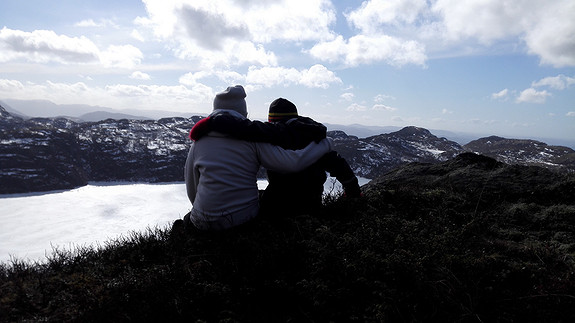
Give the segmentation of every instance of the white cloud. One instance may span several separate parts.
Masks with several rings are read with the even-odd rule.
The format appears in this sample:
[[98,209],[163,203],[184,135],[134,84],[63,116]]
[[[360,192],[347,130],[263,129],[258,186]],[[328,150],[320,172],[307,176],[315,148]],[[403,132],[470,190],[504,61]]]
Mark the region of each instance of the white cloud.
[[516,100],[517,103],[536,103],[541,104],[546,102],[546,98],[550,96],[551,96],[551,94],[545,90],[541,91],[538,91],[532,88],[528,88],[520,93]]
[[566,116],[569,117],[575,117],[575,111],[571,111],[567,113]]
[[311,48],[308,52],[315,58],[332,62],[342,62],[349,67],[380,62],[384,62],[396,66],[402,66],[408,64],[424,65],[426,58],[424,51],[423,45],[415,41],[404,41],[400,39],[385,35],[372,36],[359,35],[351,37],[348,41],[344,40],[342,36],[338,36],[335,40],[326,42],[319,43]]
[[52,31],[46,30],[36,30],[32,32],[27,32],[16,30],[12,30],[5,27],[0,32],[0,50],[2,50],[2,55],[0,55],[0,62],[5,62],[23,59],[31,62],[42,63],[56,62],[63,64],[91,64],[100,63],[105,67],[114,67],[131,68],[139,64],[143,57],[142,52],[137,48],[131,45],[118,46],[114,45],[109,46],[105,51],[101,51],[92,41],[85,37],[69,37],[65,35],[59,35]]
[[495,93],[494,93],[491,95],[492,99],[506,99],[509,93],[509,90],[507,88]]
[[[213,34],[212,38],[247,39],[264,43],[276,40],[299,41],[324,39],[333,37],[329,28],[335,21],[336,11],[330,1],[324,0],[287,0],[259,2],[252,2],[225,0],[215,2],[183,1],[174,1],[169,3],[159,0],[149,0],[145,1],[150,17],[150,23],[158,27],[165,35],[168,30],[173,29],[170,33],[178,31],[178,26],[185,26],[187,35],[209,45],[222,39],[204,39]],[[206,31],[209,35],[200,35]]]
[[342,83],[341,79],[336,76],[335,73],[329,70],[325,66],[318,64],[311,66],[309,70],[303,70],[301,78],[300,83],[308,87],[313,88],[321,88],[328,89],[331,83]]
[[4,62],[21,59],[33,62],[42,63],[52,62],[65,63],[90,63],[97,62],[99,58],[99,51],[96,45],[91,41],[84,37],[70,37],[63,35],[57,35],[55,32],[47,30],[36,30],[32,32],[27,32],[9,29],[5,27],[0,30],[0,49],[3,53],[0,56],[0,62]]
[[449,110],[444,108],[443,110],[442,108],[442,114],[453,114],[453,111]]
[[151,76],[149,74],[141,72],[142,71],[134,71],[130,76],[130,78],[138,80],[150,80],[151,78]]
[[119,84],[113,85],[106,86],[107,92],[114,96],[123,97],[121,96],[138,97],[149,97],[155,94],[160,94],[160,93],[172,95],[179,97],[184,97],[190,94],[188,88],[182,85],[178,86],[170,86],[148,85],[128,85]]
[[200,79],[205,78],[211,75],[211,74],[206,71],[198,71],[200,72],[191,73],[187,73],[183,75],[179,78],[179,83],[184,85],[191,86],[198,84]]
[[212,67],[224,64],[230,65],[257,64],[263,66],[277,66],[275,54],[266,50],[263,45],[275,41],[297,42],[330,39],[334,37],[329,26],[335,23],[335,9],[329,0],[282,0],[258,2],[227,0],[215,1],[204,1],[182,0],[177,1],[147,0],[144,1],[149,17],[138,17],[134,23],[151,28],[157,37],[170,43],[170,48],[180,58],[198,61],[201,66]]
[[85,19],[87,20],[83,20],[75,24],[75,26],[80,27],[98,27],[102,25],[96,23],[93,19]]
[[280,0],[276,1],[257,2],[258,4],[250,7],[246,7],[244,12],[250,31],[252,31],[254,41],[267,43],[276,40],[297,42],[322,40],[334,38],[334,36],[330,28],[336,21],[336,12],[331,2],[327,0]]
[[426,0],[371,0],[362,2],[361,7],[345,15],[346,19],[354,26],[360,29],[367,34],[373,34],[381,31],[381,25],[390,25],[409,24],[414,23],[419,14],[426,9]]
[[437,0],[433,1],[417,0],[369,0],[362,2],[360,7],[344,14],[349,24],[359,29],[361,33],[355,36],[368,36],[372,38],[387,36],[406,42],[411,41],[426,44],[420,47],[444,53],[472,53],[486,46],[490,46],[498,42],[510,42],[512,48],[519,48],[525,44],[527,52],[539,56],[542,64],[549,64],[556,67],[575,66],[575,20],[572,15],[575,10],[575,2],[571,0],[555,0],[549,1],[527,0],[506,1],[496,0]]
[[245,82],[245,76],[237,72],[233,71],[218,71],[214,72],[217,77],[225,83],[228,84],[240,84]]
[[545,64],[549,64],[556,67],[575,66],[575,35],[575,21],[574,17],[575,7],[575,2],[571,0],[557,0],[555,1],[546,1],[536,2],[542,4],[542,8],[535,8],[539,14],[533,22],[533,26],[525,31],[525,40],[531,53],[535,54],[541,57],[541,62]]
[[215,94],[211,88],[201,83],[197,83],[192,86],[176,85],[172,86],[160,85],[139,85],[135,86],[118,84],[105,87],[106,94],[113,100],[120,100],[125,103],[130,102],[144,108],[152,108],[161,106],[179,110],[184,108],[191,109],[194,105],[201,104],[203,108],[211,110],[211,105],[205,104],[212,101]]
[[48,87],[49,89],[57,92],[62,91],[67,91],[71,93],[77,94],[82,93],[88,93],[90,90],[88,86],[84,83],[82,82],[78,82],[69,84],[65,83],[58,83],[47,81]]
[[352,104],[345,109],[348,111],[364,111],[368,109],[364,106],[360,105],[356,103]]
[[252,65],[249,69],[246,78],[246,82],[256,85],[262,85],[266,87],[270,87],[278,85],[288,86],[294,84],[303,85],[312,88],[328,88],[333,83],[342,83],[342,81],[331,71],[322,65],[317,64],[312,66],[308,69],[299,71],[295,68],[273,67],[266,67],[258,68]]
[[575,20],[572,15],[575,10],[575,3],[571,0],[540,1],[534,0],[505,1],[495,0],[470,0],[466,1],[452,0],[437,0],[432,7],[432,12],[439,16],[437,31],[441,33],[447,41],[463,42],[467,39],[477,39],[481,44],[489,45],[496,41],[503,41],[518,37],[524,40],[529,52],[540,57],[542,63],[553,65],[557,67],[575,65],[575,38],[571,35],[575,34]]
[[355,96],[353,93],[347,92],[340,95],[340,96],[343,100],[351,102]]
[[183,75],[179,78],[179,83],[190,86],[194,86],[199,83],[199,80],[215,76],[226,84],[244,84],[246,80],[246,76],[234,71],[224,70],[211,70],[209,71],[205,70],[192,73],[187,73]]
[[138,30],[134,29],[130,34],[131,37],[137,40],[142,42],[146,40],[145,39]]
[[[433,5],[432,10],[436,13],[440,15],[445,37],[451,40],[460,40],[466,38],[475,38],[484,44],[488,44],[494,40],[504,38],[511,35],[518,35],[525,27],[526,19],[533,15],[528,11],[534,8],[528,2],[534,1],[520,1],[513,3],[508,1],[488,0],[471,0],[467,1],[447,0],[438,0]],[[524,2],[520,4],[517,2]]]
[[563,90],[574,84],[575,84],[575,78],[564,76],[566,75],[557,75],[559,76],[551,77],[547,77],[540,80],[532,83],[533,88],[534,87],[541,87],[545,86],[558,90]]
[[204,50],[200,48],[192,42],[188,41],[182,41],[177,49],[174,50],[175,55],[180,59],[198,61],[198,67],[205,69],[212,69],[221,66],[239,66],[249,64],[256,64],[262,66],[277,66],[277,58],[274,53],[268,51],[261,45],[256,45],[250,41],[236,42],[228,42],[222,45],[225,47],[220,51],[216,51]]
[[16,99],[33,100],[50,100],[62,104],[68,103],[73,104],[80,102],[95,102],[93,94],[95,93],[94,89],[82,82],[70,83],[59,83],[48,81],[40,84],[29,82],[23,84],[18,81],[4,79],[0,81],[0,97],[8,97]]
[[137,48],[131,45],[126,45],[120,46],[112,45],[107,48],[107,50],[100,53],[100,59],[102,63],[105,67],[110,67],[131,68],[139,65],[143,57],[142,52]]
[[379,94],[374,97],[374,102],[381,103],[387,100],[388,99],[396,99],[393,96],[381,94]]
[[107,19],[103,19],[98,22],[96,22],[92,19],[87,19],[81,21],[74,24],[74,26],[79,27],[85,27],[94,28],[110,26],[114,28],[120,28],[111,20]]
[[395,108],[381,104],[375,104],[374,106],[373,104],[372,110],[385,111],[395,111],[398,109],[396,108]]
[[16,80],[0,79],[0,93],[13,93],[21,91],[24,89],[24,85],[20,82]]
[[200,7],[195,7],[191,5],[184,5],[175,9],[175,15],[185,29],[186,35],[202,48],[210,50],[222,50],[225,42],[236,40],[237,41],[249,40],[250,34],[248,27],[243,23],[244,19],[226,19],[223,13],[213,12]]
[[102,87],[91,87],[82,82],[70,83],[59,83],[53,82],[35,83],[29,82],[24,85],[17,81],[12,80],[0,79],[0,97],[8,97],[16,99],[35,100],[48,100],[58,104],[76,104],[80,102],[92,102],[99,105],[118,108],[132,107],[136,106],[142,109],[156,109],[162,106],[174,111],[191,111],[198,112],[202,109],[211,111],[211,102],[215,94],[210,87],[202,84],[166,86],[160,85],[129,85],[119,84]]
[[294,68],[276,67],[266,67],[258,68],[251,65],[246,76],[246,82],[254,84],[262,85],[267,87],[271,87],[276,85],[280,85],[287,86],[293,84],[297,84],[301,77],[301,72]]

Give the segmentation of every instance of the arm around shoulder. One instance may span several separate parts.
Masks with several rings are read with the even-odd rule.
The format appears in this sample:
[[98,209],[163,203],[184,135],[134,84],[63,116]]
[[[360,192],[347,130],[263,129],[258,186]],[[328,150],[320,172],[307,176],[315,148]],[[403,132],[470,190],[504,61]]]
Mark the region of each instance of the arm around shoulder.
[[281,147],[263,143],[257,144],[260,161],[265,168],[278,172],[287,173],[298,172],[308,167],[319,159],[324,155],[333,149],[333,143],[330,138],[326,138],[317,143],[313,142],[304,148],[299,150],[288,150],[281,148]]

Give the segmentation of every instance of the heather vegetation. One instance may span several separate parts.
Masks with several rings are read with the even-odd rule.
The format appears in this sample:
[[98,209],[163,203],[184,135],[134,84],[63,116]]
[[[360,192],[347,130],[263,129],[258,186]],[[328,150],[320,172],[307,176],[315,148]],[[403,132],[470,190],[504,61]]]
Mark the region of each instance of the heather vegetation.
[[294,216],[285,218],[263,217],[245,226],[221,234],[208,234],[191,230],[171,232],[163,227],[119,238],[100,248],[56,252],[43,265],[15,261],[0,267],[0,322],[32,321],[125,322],[136,321],[199,322],[575,322],[575,174],[553,172],[543,168],[501,164],[490,158],[467,153],[441,164],[410,164],[386,174],[363,187],[364,195],[361,199],[327,198],[320,214]]

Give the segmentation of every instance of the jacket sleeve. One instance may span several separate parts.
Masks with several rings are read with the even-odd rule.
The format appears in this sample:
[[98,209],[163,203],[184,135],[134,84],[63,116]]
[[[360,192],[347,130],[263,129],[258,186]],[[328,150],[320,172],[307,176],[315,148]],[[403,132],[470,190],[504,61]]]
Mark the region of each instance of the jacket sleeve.
[[307,143],[313,141],[318,142],[326,137],[327,129],[323,124],[319,123],[308,117],[299,116],[298,118],[293,119],[289,120],[286,124],[289,129],[291,135],[295,136],[299,143],[303,142]]
[[205,135],[210,131],[209,124],[210,117],[208,117],[200,120],[193,126],[190,132],[189,137],[192,141],[196,141],[198,140]]
[[264,143],[256,143],[258,157],[261,164],[266,169],[282,173],[291,173],[298,172],[310,166],[328,152],[333,149],[333,144],[329,138],[326,138],[317,143],[313,142],[304,148],[299,150],[287,150],[275,145]]
[[244,119],[239,119],[227,114],[222,114],[211,117],[209,121],[209,129],[230,135],[235,138],[248,141],[257,142],[265,142],[280,146],[286,149],[295,149],[302,142],[308,143],[312,140],[318,142],[326,137],[326,127],[308,118],[301,117],[288,123],[271,123],[254,120]]
[[353,197],[357,197],[361,196],[361,191],[359,185],[358,180],[353,171],[346,160],[342,157],[335,151],[331,151],[323,156],[318,162],[327,171],[341,183],[344,190],[346,196]]
[[200,173],[195,167],[193,162],[194,160],[193,156],[194,150],[194,145],[193,143],[189,151],[184,170],[184,176],[186,187],[187,195],[192,204],[195,202],[196,193],[199,182]]

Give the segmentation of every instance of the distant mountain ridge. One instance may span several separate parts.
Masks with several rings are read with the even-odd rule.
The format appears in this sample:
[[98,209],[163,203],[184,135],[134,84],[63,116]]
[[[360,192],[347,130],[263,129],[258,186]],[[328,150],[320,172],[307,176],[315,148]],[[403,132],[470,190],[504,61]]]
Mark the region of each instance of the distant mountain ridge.
[[121,113],[115,113],[104,111],[95,111],[80,115],[78,118],[86,122],[95,122],[104,120],[109,119],[115,119],[120,120],[118,119],[141,120],[151,120],[152,118],[141,116],[137,116],[129,114]]
[[575,171],[575,150],[561,146],[551,146],[541,142],[533,140],[507,139],[493,136],[479,139],[464,145],[434,135],[427,129],[410,126],[392,133],[362,138],[347,135],[340,131],[328,132],[328,136],[334,138],[338,152],[350,162],[356,174],[368,178],[374,178],[395,168],[410,162],[431,163],[446,161],[464,152],[472,152],[488,156],[505,163],[512,164],[540,166],[552,169],[570,171]]
[[457,143],[443,138],[438,138],[426,129],[411,126],[392,133],[373,136],[361,139],[353,136],[347,136],[343,133],[328,132],[328,136],[334,137],[336,149],[349,162],[357,175],[368,178],[374,178],[404,164],[412,162],[426,162],[433,163],[450,159],[465,151],[463,147]]
[[194,115],[194,113],[183,113],[170,111],[156,110],[125,109],[119,110],[105,107],[82,104],[57,104],[47,100],[25,100],[5,99],[0,101],[0,106],[3,106],[9,113],[19,115],[26,119],[38,117],[50,118],[63,117],[74,119],[81,119],[84,121],[100,121],[111,118],[120,118],[115,115],[121,115],[121,118],[132,119],[160,119],[168,116],[173,117],[183,117],[188,118]]
[[[167,182],[183,180],[183,167],[190,143],[188,132],[202,116],[186,118],[178,117],[149,120],[110,119],[94,122],[80,122],[67,118],[34,118],[26,120],[11,114],[0,105],[0,193],[12,193],[66,189],[85,185],[89,181],[120,181]],[[567,147],[549,146],[543,143],[527,140],[518,140],[490,137],[463,146],[453,141],[435,136],[427,129],[415,127],[405,127],[399,131],[362,138],[347,135],[344,131],[329,131],[327,135],[334,140],[336,150],[347,159],[357,176],[373,179],[402,165],[414,162],[423,163],[436,163],[449,160],[462,153],[469,151],[487,155],[507,163],[542,166],[558,170],[575,171],[575,151]]]

